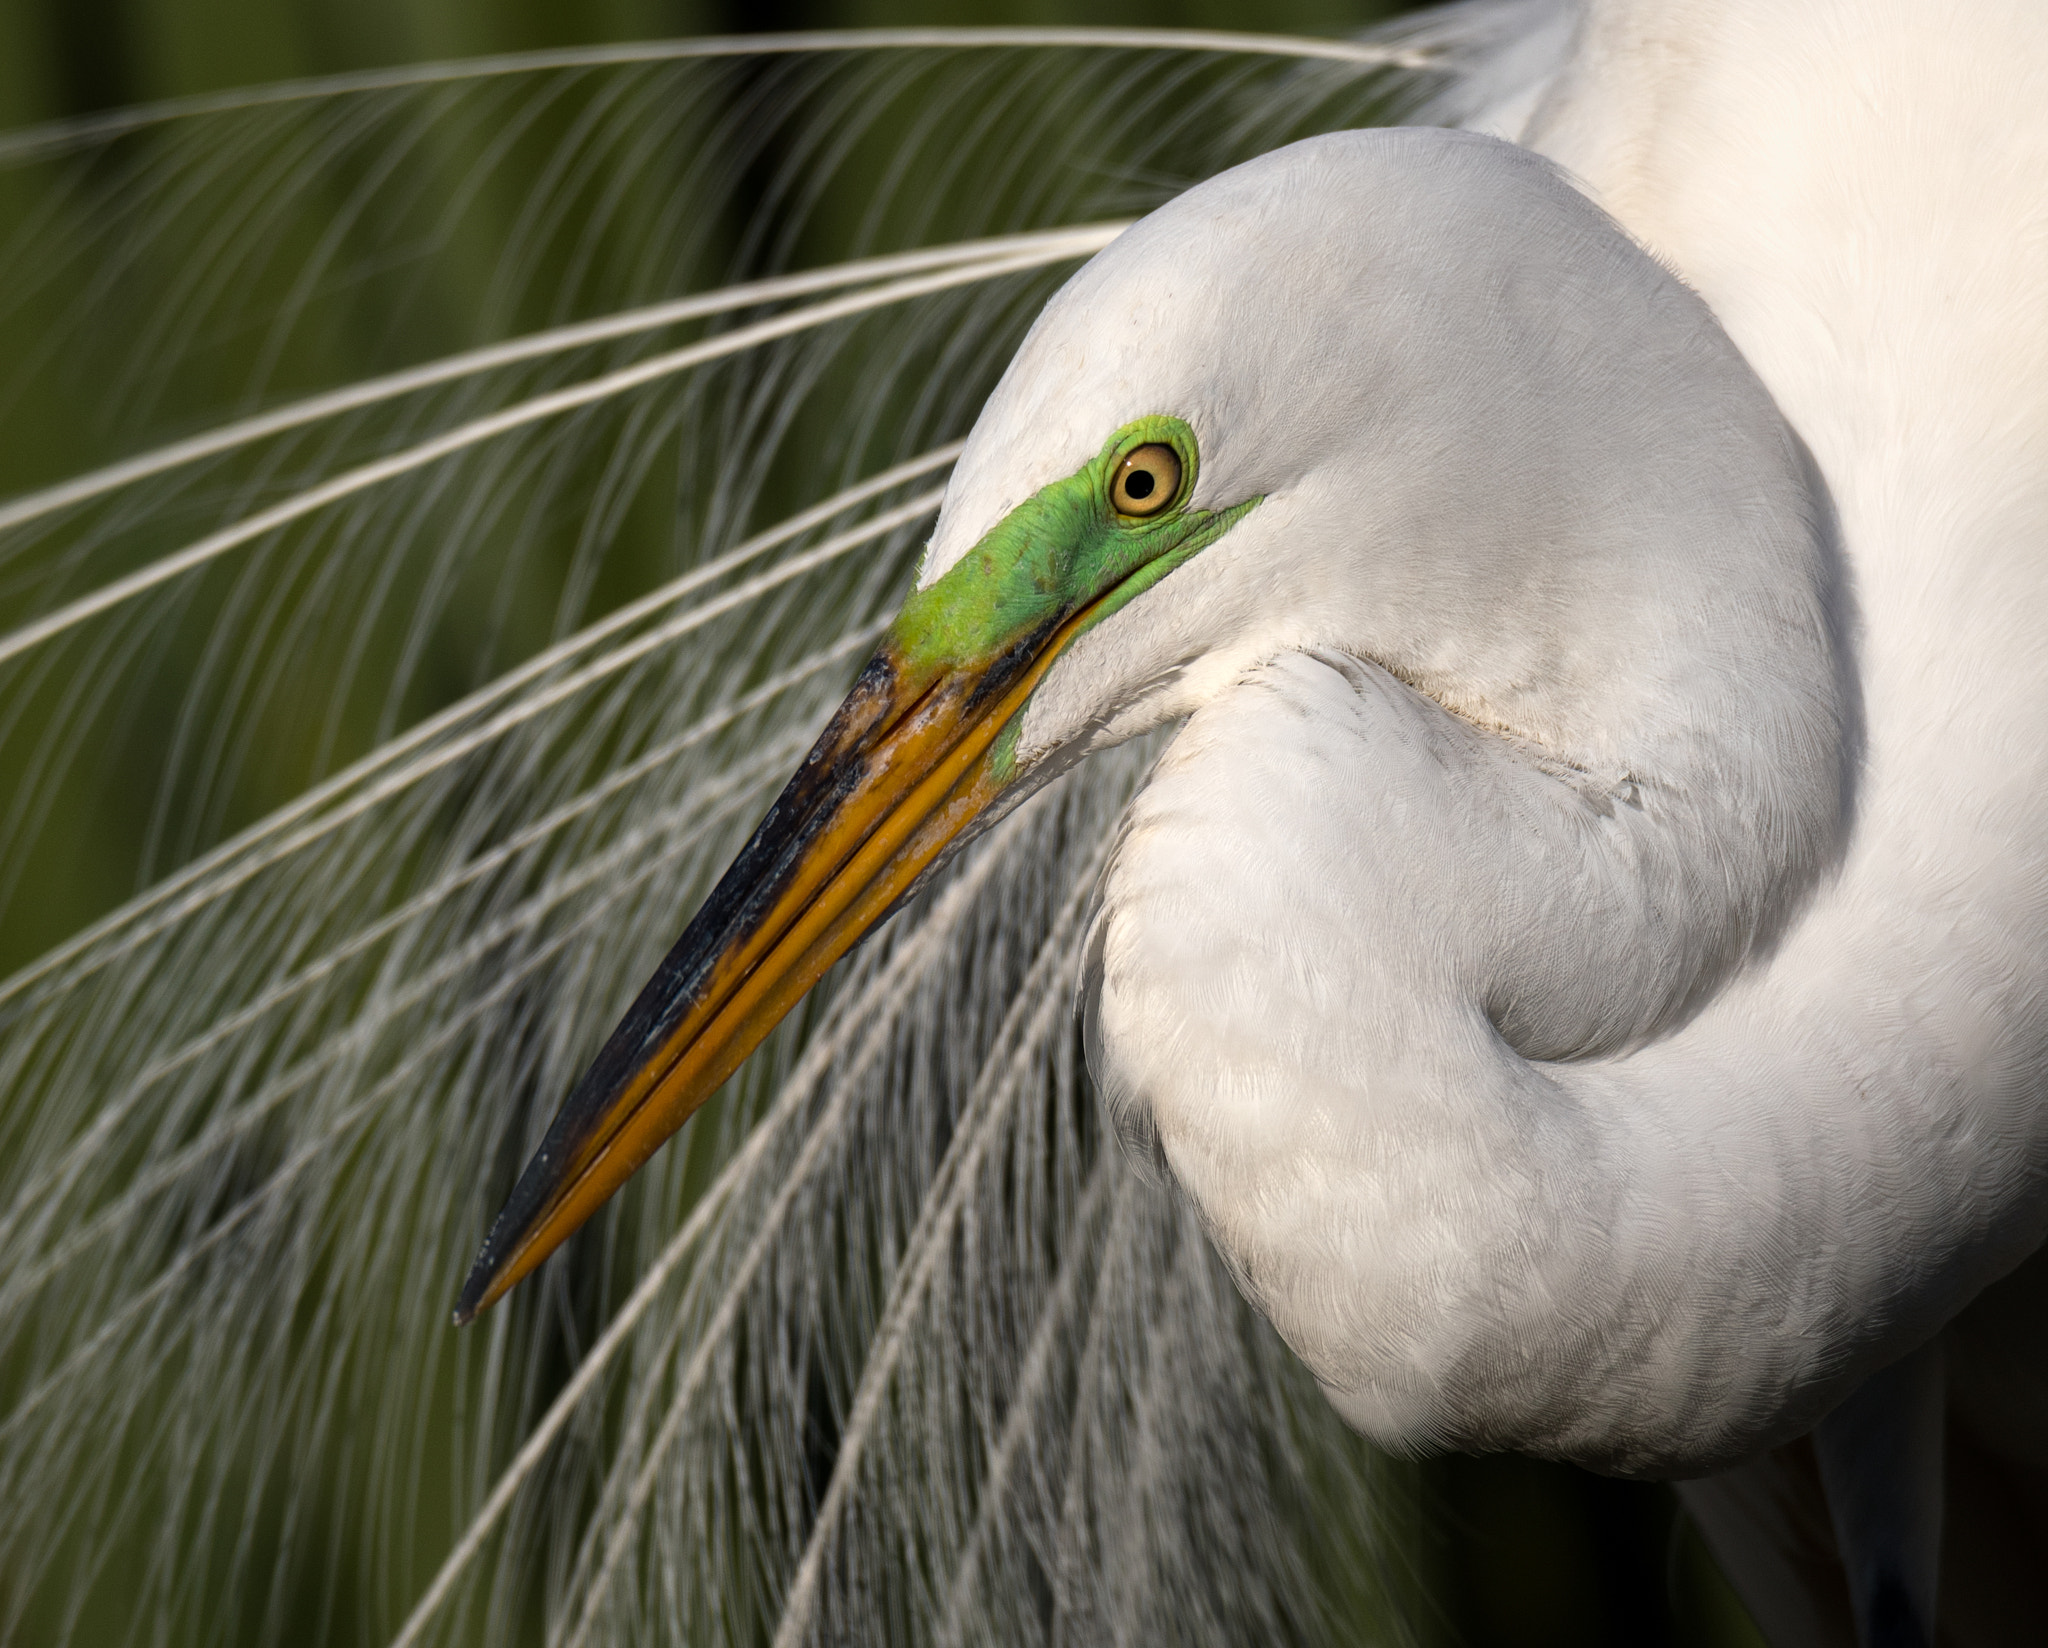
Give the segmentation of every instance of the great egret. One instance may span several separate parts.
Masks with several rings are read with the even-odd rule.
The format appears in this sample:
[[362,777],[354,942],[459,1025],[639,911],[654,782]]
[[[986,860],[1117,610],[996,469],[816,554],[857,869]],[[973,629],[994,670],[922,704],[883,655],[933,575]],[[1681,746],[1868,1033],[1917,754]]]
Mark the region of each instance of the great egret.
[[[889,597],[888,576],[848,579],[836,633],[786,607],[777,647],[663,651],[921,517],[923,499],[817,538],[951,457],[913,458],[542,656],[144,897],[10,986],[14,1131],[6,1503],[66,1508],[12,1521],[15,1618],[90,1630],[99,1568],[143,1529],[145,1599],[260,1596],[273,1635],[292,1629],[290,1580],[328,1541],[288,1468],[333,1471],[344,1516],[433,1503],[424,1441],[478,1405],[476,1458],[458,1460],[454,1552],[431,1583],[386,1561],[405,1636],[512,1628],[529,1550],[559,1632],[989,1635],[1314,1634],[1334,1617],[1299,1565],[1304,1537],[1340,1546],[1375,1618],[1390,1619],[1388,1477],[1340,1439],[1286,1356],[1239,1315],[1183,1207],[1099,1149],[1060,1023],[1085,938],[1093,1043],[1111,1106],[1351,1421],[1396,1444],[1521,1445],[1634,1471],[1697,1471],[1789,1438],[2038,1243],[2035,770],[2023,718],[2041,663],[2025,622],[2042,329],[2028,308],[2041,31],[2016,9],[1929,21],[1844,2],[1799,13],[1489,6],[1434,24],[1438,52],[1475,40],[1463,111],[1558,158],[1681,282],[1528,153],[1484,137],[1344,135],[1226,171],[1113,242],[1046,312],[969,440],[905,616],[755,848],[710,911],[522,1184],[464,1302],[498,1293],[631,1168],[960,829],[1092,747],[1188,717],[1130,812],[1087,918],[1128,761],[1023,810],[856,964],[774,1097],[739,1103],[622,1227],[656,1255],[623,1300],[600,1271],[553,1280],[566,1380],[527,1317],[457,1351],[430,1337],[434,1268],[481,1211],[435,1193],[506,1137],[485,1097],[547,1103],[663,920],[645,877],[709,869]],[[1939,1382],[1913,1357],[1821,1432],[1857,1606],[1882,1630],[1926,1623],[1930,1497],[1842,1490],[1859,1465],[1908,1488]],[[29,658],[180,572],[541,414],[528,405],[459,422],[435,407],[415,444],[275,503],[256,495],[178,557],[39,615],[12,654]],[[1746,1512],[1800,1480],[1778,1459],[1697,1491],[1700,1511],[1774,1629],[1839,1631]],[[928,292],[1093,248],[1072,233],[859,270]],[[178,1554],[222,1517],[242,1528],[226,1582],[179,1572]],[[923,829],[872,872],[847,858],[879,812]],[[644,1058],[680,1025],[699,1061],[678,1084]],[[736,456],[789,399],[774,379],[737,420]],[[489,1430],[552,1390],[517,1453]],[[399,1350],[431,1346],[399,1397],[377,1383]],[[797,332],[773,317],[694,363]],[[66,546],[68,571],[115,541],[119,520]],[[676,778],[678,753],[710,747],[720,780]]]

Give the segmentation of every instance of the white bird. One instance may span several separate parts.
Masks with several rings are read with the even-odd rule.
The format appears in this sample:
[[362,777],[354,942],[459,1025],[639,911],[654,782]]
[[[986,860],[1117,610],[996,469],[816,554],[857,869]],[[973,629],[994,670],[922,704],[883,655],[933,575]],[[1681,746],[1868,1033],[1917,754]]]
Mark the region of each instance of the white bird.
[[[910,597],[851,696],[560,1115],[489,1238],[460,1304],[468,1317],[536,1268],[949,851],[1094,751],[1180,724],[1120,822],[1083,936],[1088,1063],[1134,1160],[1169,1185],[1345,1421],[1390,1450],[1517,1448],[1623,1473],[1703,1478],[1682,1490],[1773,1642],[1932,1643],[1999,1640],[1997,1584],[1937,1586],[1944,1422],[1978,1476],[2031,1492],[2040,1374],[2011,1366],[2029,1274],[1958,1315],[2043,1240],[2048,923],[2038,546],[2048,522],[2048,321],[2041,316],[2048,25],[2017,4],[1951,14],[1877,0],[1690,6],[1591,2],[1580,15],[1520,7],[1468,89],[1470,131],[1340,132],[1277,150],[1186,191],[1110,243],[1048,304],[967,438]],[[844,1519],[899,1349],[948,1266],[967,1186],[1031,1202],[1032,1169],[988,1167],[1015,1115],[989,1100],[952,1134],[851,1401],[824,1487],[735,1501],[805,1526],[780,1634],[814,1631],[823,1587],[869,1582],[818,1530]],[[657,1480],[657,1444],[601,1552],[576,1559],[609,1582]],[[1011,1470],[1013,1392],[990,1401],[966,1475]],[[757,1146],[798,1192],[811,1159],[775,1136],[801,1081]],[[669,1346],[652,1354],[649,1392],[697,1389]],[[678,1318],[719,1346],[731,1289]],[[1030,1391],[1051,1336],[1000,1377]],[[1070,1228],[1103,1231],[1096,1190]],[[932,1615],[959,1629],[960,1587]],[[627,1432],[668,1432],[636,1405]],[[1814,1575],[1839,1550],[1850,1583]]]
[[[1124,1133],[1188,1196],[1239,1282],[1354,1426],[1392,1450],[1517,1448],[1622,1473],[1703,1476],[1788,1443],[1939,1329],[2044,1237],[2048,1052],[2048,747],[2028,713],[2048,695],[2039,545],[2048,522],[2048,326],[2040,316],[2048,30],[2015,8],[1960,19],[1848,2],[1802,9],[1595,7],[1521,146],[1474,134],[1360,131],[1301,142],[1191,189],[1107,247],[1049,304],[968,438],[911,600],[848,703],[565,1109],[479,1259],[462,1314],[497,1296],[606,1196],[958,836],[1093,750],[1184,722],[1124,820],[1088,942],[1091,1069]],[[1866,1642],[1932,1642],[1938,1542],[1939,1373],[1911,1371],[1870,1386],[1878,1417],[1820,1453]]]

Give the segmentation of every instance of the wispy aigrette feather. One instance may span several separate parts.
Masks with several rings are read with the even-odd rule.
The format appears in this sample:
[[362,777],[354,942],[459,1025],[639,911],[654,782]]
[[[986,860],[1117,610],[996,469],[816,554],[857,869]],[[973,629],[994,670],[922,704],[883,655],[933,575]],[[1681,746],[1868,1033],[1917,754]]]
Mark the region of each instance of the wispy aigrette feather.
[[[1009,821],[870,945],[539,1283],[460,1335],[446,1313],[483,1226],[561,1095],[817,729],[902,593],[956,442],[1045,294],[1118,222],[1238,159],[1442,94],[1461,34],[1294,58],[1186,41],[600,57],[370,78],[7,140],[0,320],[25,347],[4,392],[50,404],[53,454],[0,519],[0,862],[10,975],[0,1004],[0,1638],[58,1643],[1414,1640],[1407,1478],[1352,1439],[1228,1280],[1189,1214],[1107,1145],[1070,1012],[1083,914],[1107,834],[1146,756],[1099,762]],[[134,896],[60,900],[75,821],[104,786],[129,799]]]

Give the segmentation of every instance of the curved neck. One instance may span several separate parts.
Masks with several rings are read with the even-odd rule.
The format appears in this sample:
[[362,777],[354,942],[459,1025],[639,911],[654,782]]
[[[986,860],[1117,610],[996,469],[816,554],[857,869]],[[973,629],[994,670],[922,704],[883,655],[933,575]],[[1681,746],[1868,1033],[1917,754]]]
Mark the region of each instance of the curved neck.
[[[1729,881],[1724,817],[1605,792],[1459,720],[1375,667],[1333,654],[1287,654],[1194,715],[1131,810],[1091,941],[1091,1063],[1124,1132],[1146,1138],[1201,1212],[1244,1287],[1318,1376],[1345,1417],[1387,1445],[1526,1448],[1629,1471],[1711,1462],[1745,1449],[1797,1369],[1753,1356],[1740,1369],[1714,1348],[1727,1339],[1727,1288],[1697,1285],[1695,1218],[1719,1172],[1710,1155],[1683,1152],[1622,1095],[1532,1058],[1615,1050],[1670,1022],[1702,988],[1695,947],[1715,926],[1709,893]],[[1718,1381],[1714,1398],[1671,1403],[1661,1368]]]

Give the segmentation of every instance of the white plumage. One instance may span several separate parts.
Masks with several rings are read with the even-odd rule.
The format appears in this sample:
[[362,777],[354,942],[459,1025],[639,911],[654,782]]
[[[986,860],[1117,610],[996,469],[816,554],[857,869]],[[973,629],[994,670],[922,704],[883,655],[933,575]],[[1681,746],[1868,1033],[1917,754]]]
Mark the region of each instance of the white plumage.
[[[1132,416],[1180,412],[1204,447],[1196,506],[1267,500],[1218,545],[1073,646],[1032,702],[1021,745],[1051,757],[1190,717],[1125,821],[1091,942],[1095,1072],[1123,1121],[1193,1200],[1237,1276],[1351,1421],[1388,1445],[1520,1446],[1610,1469],[1696,1475],[1786,1441],[1931,1334],[2042,1241],[2048,1056],[2048,746],[2033,723],[2048,686],[2040,621],[2048,524],[2047,24],[2029,7],[1589,5],[1561,67],[1507,118],[1709,305],[1812,455],[1813,472],[1698,304],[1514,149],[1394,133],[1315,140],[1192,190],[1107,250],[1051,304],[968,443],[922,577],[929,584],[999,517]],[[1939,1508],[1922,1500],[1885,1525],[1927,1611]]]
[[[1943,1422],[1982,1486],[2029,1490],[2042,1453],[2028,1277],[1969,1302],[2039,1246],[2047,1216],[2043,563],[2048,514],[2048,21],[2021,4],[1533,2],[1451,7],[1359,63],[1453,62],[1424,111],[1473,131],[1339,132],[1263,155],[1184,192],[1109,245],[1046,307],[962,449],[912,602],[958,588],[1043,489],[1067,487],[1136,419],[1182,419],[1200,455],[1183,511],[1248,511],[1057,655],[1015,722],[989,818],[1095,750],[1182,722],[1114,829],[1129,760],[1024,813],[852,967],[801,1058],[788,1050],[578,1260],[459,1341],[439,1325],[452,1268],[529,1127],[506,1093],[552,1103],[674,923],[665,888],[702,888],[884,614],[902,536],[965,417],[888,376],[936,336],[966,382],[1000,305],[904,334],[812,481],[861,472],[872,413],[916,405],[887,481],[837,494],[719,559],[826,369],[791,346],[829,307],[568,390],[576,408],[758,349],[761,374],[688,425],[722,459],[674,582],[616,617],[582,618],[596,562],[563,575],[560,646],[381,748],[1,987],[8,1091],[0,1326],[0,1618],[78,1640],[128,1607],[94,1580],[114,1560],[141,1574],[131,1623],[224,1620],[223,1595],[280,1641],[305,1586],[379,1576],[368,1614],[399,1641],[505,1631],[539,1589],[556,1639],[1132,1640],[1153,1631],[1304,1639],[1349,1626],[1327,1578],[1399,1636],[1399,1479],[1344,1439],[1203,1254],[1195,1223],[1348,1423],[1393,1449],[1518,1447],[1634,1474],[1713,1475],[1682,1490],[1776,1643],[1926,1640],[1936,1587]],[[534,489],[519,553],[575,485],[578,445],[493,448],[443,526],[433,465],[555,417],[555,401],[487,375],[589,346],[575,327],[419,380],[479,385],[378,421],[385,398],[344,397],[325,446],[260,445],[336,414],[313,402],[11,504],[0,532],[75,519],[0,666],[74,671],[81,705],[142,653],[92,629],[142,596],[334,505],[361,510],[309,559],[317,594],[368,540],[433,554],[420,602],[442,601],[515,480]],[[356,670],[386,601],[296,601],[288,572],[224,602],[206,663],[336,629]],[[1072,238],[913,257],[836,317],[1076,255]],[[164,506],[205,550],[78,593],[64,584]],[[662,461],[660,437],[624,423],[586,507],[611,521]],[[1101,1150],[1060,1026],[1078,970],[1090,1067],[1139,1174]],[[1945,1600],[1944,1642],[2009,1641],[1985,1600],[2024,1575],[1981,1568]],[[1165,82],[1156,109],[1268,148],[1241,102]],[[266,464],[213,493],[160,477],[248,449]],[[1333,82],[1266,84],[1277,133]],[[201,797],[230,734],[191,732]],[[224,1580],[196,1560],[219,1527],[238,1529]],[[668,88],[619,130],[691,114]],[[350,143],[350,117],[309,127],[308,155]],[[1963,1572],[1984,1514],[1958,1496]]]
[[1482,137],[1402,131],[1312,139],[1190,191],[1102,254],[1051,304],[968,443],[922,577],[930,583],[1016,499],[1070,470],[1107,431],[1151,408],[1185,416],[1202,446],[1195,508],[1265,500],[1216,544],[1073,645],[1025,712],[1019,759],[1048,759],[1191,714],[1133,811],[1103,890],[1099,1078],[1158,1147],[1256,1298],[1350,1416],[1385,1443],[1533,1447],[1617,1468],[1696,1468],[1744,1454],[1813,1418],[1784,1401],[1838,1345],[1803,1314],[1775,1337],[1756,1318],[1782,1308],[1764,1257],[1812,1229],[1810,1205],[1726,1207],[1717,1163],[1695,1184],[1682,1166],[1717,1124],[1772,1161],[1787,1147],[1710,1078],[1636,1077],[1630,1051],[1666,1041],[1779,931],[1839,850],[1857,735],[1833,548],[1795,443],[1701,304],[1527,152]]

